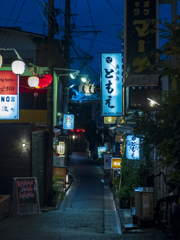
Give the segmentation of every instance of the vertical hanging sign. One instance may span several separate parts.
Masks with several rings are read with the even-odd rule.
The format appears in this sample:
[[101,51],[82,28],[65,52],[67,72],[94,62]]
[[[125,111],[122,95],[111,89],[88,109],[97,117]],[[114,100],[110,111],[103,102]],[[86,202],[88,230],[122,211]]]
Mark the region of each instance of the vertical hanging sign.
[[102,101],[102,116],[122,116],[122,53],[102,53],[101,56],[101,81]]
[[131,159],[135,160],[140,158],[139,147],[140,149],[140,140],[139,138],[134,136],[135,135],[128,135],[126,139],[126,157],[129,159]]
[[74,115],[70,114],[64,114],[63,117],[63,129],[71,130],[74,129]]
[[125,65],[126,69],[125,69],[127,77],[125,81],[126,86],[156,86],[158,83],[158,76],[148,69],[149,68],[144,67],[145,63],[148,66],[155,64],[155,58],[151,56],[151,52],[158,47],[158,43],[157,32],[155,29],[157,27],[157,23],[154,22],[157,18],[158,10],[158,5],[156,0],[147,1],[141,0],[136,1],[132,0],[125,0],[125,37],[124,41],[125,45]]
[[15,74],[11,71],[0,71],[0,120],[7,120],[11,119],[12,120],[19,119],[19,76]]

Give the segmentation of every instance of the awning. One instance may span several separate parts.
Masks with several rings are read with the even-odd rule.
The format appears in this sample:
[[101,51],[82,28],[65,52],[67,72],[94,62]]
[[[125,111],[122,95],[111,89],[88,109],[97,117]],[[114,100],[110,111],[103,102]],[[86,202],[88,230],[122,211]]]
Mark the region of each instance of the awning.
[[59,135],[60,135],[61,131],[60,129],[54,128],[53,131],[53,136],[55,137]]
[[135,124],[126,123],[122,123],[124,124],[117,125],[116,130],[121,132],[125,132],[131,134],[133,134],[133,130],[135,126]]

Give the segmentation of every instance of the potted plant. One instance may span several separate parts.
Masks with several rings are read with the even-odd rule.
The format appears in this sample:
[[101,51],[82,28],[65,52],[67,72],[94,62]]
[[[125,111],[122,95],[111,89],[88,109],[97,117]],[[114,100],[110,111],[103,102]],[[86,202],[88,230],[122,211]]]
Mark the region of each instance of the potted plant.
[[64,196],[64,193],[61,187],[60,188],[59,180],[60,182],[60,178],[56,176],[54,176],[53,179],[53,202],[55,206],[58,202],[60,198],[61,200]]

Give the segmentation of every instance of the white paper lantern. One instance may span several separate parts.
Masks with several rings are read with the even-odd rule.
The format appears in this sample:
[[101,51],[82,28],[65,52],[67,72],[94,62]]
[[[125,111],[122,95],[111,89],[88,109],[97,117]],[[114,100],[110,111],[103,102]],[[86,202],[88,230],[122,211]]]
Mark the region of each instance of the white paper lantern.
[[17,60],[13,62],[12,65],[12,71],[16,74],[23,74],[25,70],[25,63],[23,61]]
[[3,63],[3,59],[1,55],[0,56],[0,67],[1,67]]
[[37,87],[39,83],[39,78],[35,76],[32,76],[28,78],[28,85],[31,87]]

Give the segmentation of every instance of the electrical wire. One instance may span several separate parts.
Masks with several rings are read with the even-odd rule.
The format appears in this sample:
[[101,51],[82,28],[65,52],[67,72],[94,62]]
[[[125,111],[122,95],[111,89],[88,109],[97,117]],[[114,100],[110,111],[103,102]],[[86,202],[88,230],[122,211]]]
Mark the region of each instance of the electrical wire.
[[14,10],[18,0],[16,0],[16,1],[10,14],[9,19],[8,19],[5,27],[7,27],[9,21]]
[[117,13],[117,12],[112,6],[113,4],[108,0],[106,0],[109,5],[120,19],[123,21],[125,20]]
[[[15,26],[18,19],[20,15],[22,10],[25,3],[25,0],[24,0],[18,15],[14,23],[13,28]],[[9,38],[11,34],[11,32],[10,32],[5,41],[3,44],[4,47]],[[13,11],[15,7],[16,6],[17,2],[16,3],[14,6]]]

